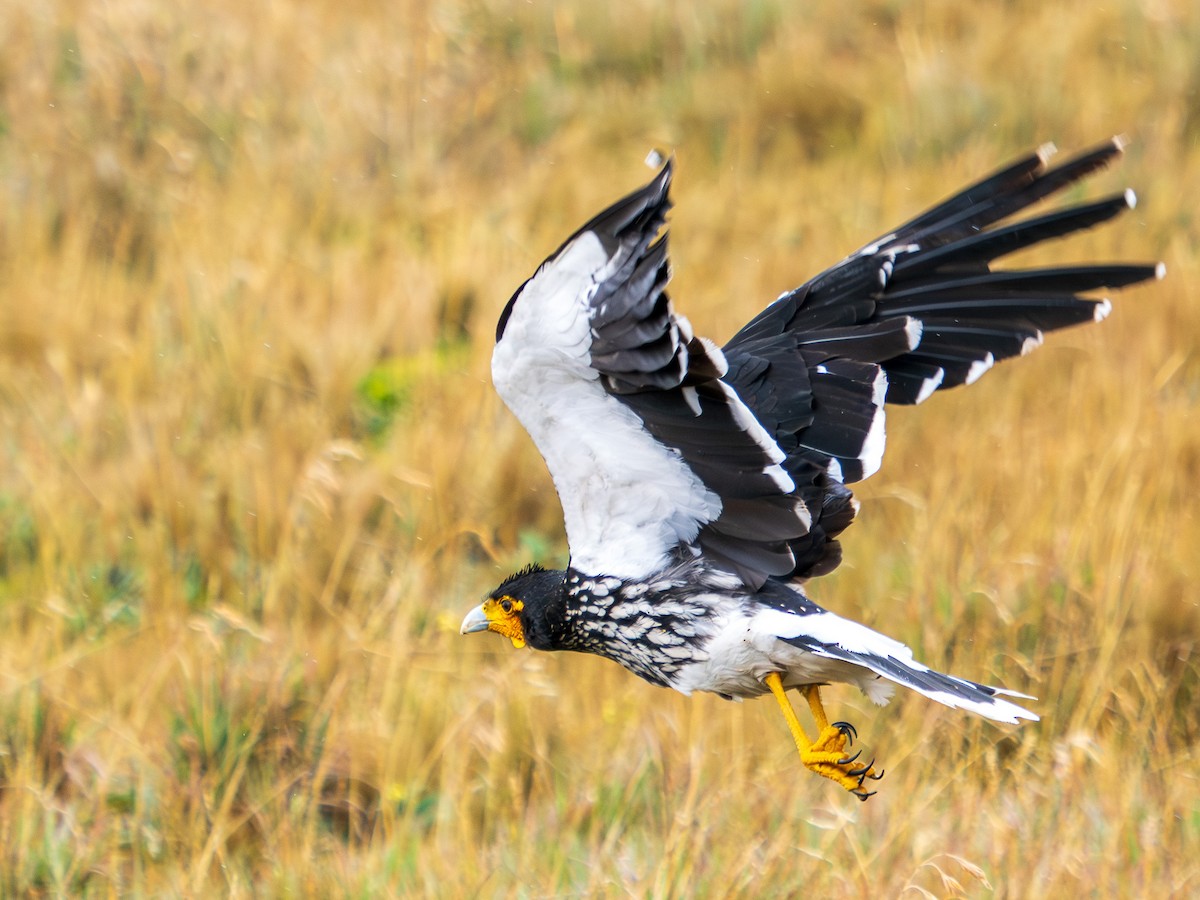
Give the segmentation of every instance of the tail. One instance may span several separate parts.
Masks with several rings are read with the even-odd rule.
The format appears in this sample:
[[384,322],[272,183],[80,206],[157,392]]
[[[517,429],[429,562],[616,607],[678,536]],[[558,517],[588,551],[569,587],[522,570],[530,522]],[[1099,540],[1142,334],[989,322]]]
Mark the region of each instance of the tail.
[[1037,698],[1005,689],[982,684],[933,670],[916,661],[906,646],[899,645],[907,655],[882,657],[869,654],[848,652],[836,647],[809,650],[816,654],[853,663],[868,669],[880,676],[951,708],[963,709],[996,721],[1017,724],[1022,719],[1038,722],[1039,716],[1023,707],[1002,698],[1008,696],[1032,701]]
[[[993,720],[1015,724],[1021,719],[1039,721],[1038,715],[1003,698],[1036,699],[1027,695],[935,671],[916,660],[907,646],[861,624],[826,611],[805,615],[773,610],[765,614],[763,626],[769,625],[779,639],[816,656],[855,665],[949,707],[967,710]],[[889,692],[873,690],[868,686],[863,689],[875,702],[885,702]]]

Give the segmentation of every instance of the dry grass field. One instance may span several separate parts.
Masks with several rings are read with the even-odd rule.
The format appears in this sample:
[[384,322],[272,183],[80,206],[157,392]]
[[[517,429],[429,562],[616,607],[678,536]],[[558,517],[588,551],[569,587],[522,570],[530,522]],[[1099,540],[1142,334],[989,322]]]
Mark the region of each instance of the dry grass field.
[[[1186,897],[1200,893],[1200,296],[1200,20],[1189,2],[921,2],[508,3],[499,1],[65,3],[0,7],[0,896],[875,897]],[[858,491],[865,504],[838,573],[810,585],[816,599],[905,641],[935,667],[1035,694],[1041,723],[1001,728],[904,693],[880,711],[848,687],[826,692],[888,772],[866,805],[802,769],[775,705],[673,695],[596,658],[516,652],[501,638],[458,635],[461,615],[506,573],[535,557],[561,565],[565,552],[559,505],[536,450],[490,389],[488,363],[496,316],[513,289],[584,218],[645,179],[648,149],[677,153],[673,297],[701,333],[723,340],[770,299],[957,187],[1049,139],[1076,150],[1118,132],[1133,139],[1124,165],[1091,181],[1087,197],[1135,186],[1140,206],[1116,224],[1040,251],[1038,259],[1166,261],[1167,280],[1119,295],[1105,324],[1053,336],[1037,354],[890,419],[885,468]]]

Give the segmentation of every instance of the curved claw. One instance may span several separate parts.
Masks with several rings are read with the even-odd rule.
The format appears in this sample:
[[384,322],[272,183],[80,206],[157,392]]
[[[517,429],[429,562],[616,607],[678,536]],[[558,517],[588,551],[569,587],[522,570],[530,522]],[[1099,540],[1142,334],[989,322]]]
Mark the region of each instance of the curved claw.
[[851,744],[857,737],[857,729],[851,724],[844,721],[838,721],[831,724],[846,736]]
[[873,791],[869,792],[859,792],[858,790],[850,792],[855,796],[861,801],[865,802],[869,798],[875,795],[877,792]]
[[880,780],[884,775],[886,770],[881,770],[876,774],[869,774],[866,776],[874,780]]
[[[861,756],[862,751],[861,749],[852,756],[838,760],[838,765],[847,765],[855,761]],[[853,772],[849,774],[857,774]]]
[[857,769],[850,770],[846,773],[852,777],[860,777],[860,784],[861,782],[861,778],[866,776],[871,770],[875,761],[873,757],[870,762],[866,764],[862,767]]

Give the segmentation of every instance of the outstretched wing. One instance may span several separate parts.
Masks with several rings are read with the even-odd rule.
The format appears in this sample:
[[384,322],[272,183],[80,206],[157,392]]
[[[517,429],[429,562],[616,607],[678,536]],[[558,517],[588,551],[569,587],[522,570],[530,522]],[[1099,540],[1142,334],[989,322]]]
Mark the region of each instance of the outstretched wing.
[[852,521],[856,508],[846,484],[869,476],[879,467],[884,445],[884,403],[918,404],[937,390],[973,382],[999,360],[1027,353],[1041,344],[1044,332],[1106,317],[1109,301],[1082,295],[1103,288],[1120,288],[1163,274],[1161,265],[1077,265],[1040,269],[994,271],[990,264],[1009,253],[1104,222],[1135,205],[1132,191],[998,227],[992,226],[1106,165],[1123,151],[1120,138],[1050,168],[1046,164],[1054,149],[1048,145],[958,193],[776,301],[742,329],[723,349],[731,367],[727,379],[787,454],[784,465],[814,518],[809,532],[789,542],[796,560],[793,577],[809,577],[833,570],[842,556],[836,537]]
[[998,360],[1031,351],[1047,331],[1105,317],[1109,303],[1083,294],[1107,287],[1123,287],[1162,274],[1161,265],[1089,265],[994,272],[990,264],[1011,252],[1104,222],[1134,204],[1132,192],[997,227],[998,223],[1094,171],[1122,152],[1118,139],[1051,169],[1046,147],[955,195],[774,302],[721,349],[694,334],[664,293],[668,275],[666,236],[657,236],[669,207],[670,162],[651,183],[602,212],[563,244],[513,296],[500,319],[492,367],[495,386],[542,451],[562,501],[573,567],[590,574],[641,580],[677,558],[701,554],[758,589],[768,578],[804,578],[828,572],[841,560],[837,535],[854,519],[856,506],[847,484],[874,473],[883,457],[885,403],[917,403],[943,388],[974,381]]
[[693,335],[688,321],[675,313],[664,289],[669,276],[666,236],[657,236],[669,208],[670,161],[652,182],[595,217],[564,243],[513,296],[500,319],[492,364],[493,381],[501,396],[527,429],[546,461],[562,504],[573,567],[590,574],[641,580],[683,555],[703,553],[754,580],[792,571],[795,562],[787,542],[806,535],[811,517],[785,468],[785,454],[723,377],[727,367],[723,354],[713,343]]

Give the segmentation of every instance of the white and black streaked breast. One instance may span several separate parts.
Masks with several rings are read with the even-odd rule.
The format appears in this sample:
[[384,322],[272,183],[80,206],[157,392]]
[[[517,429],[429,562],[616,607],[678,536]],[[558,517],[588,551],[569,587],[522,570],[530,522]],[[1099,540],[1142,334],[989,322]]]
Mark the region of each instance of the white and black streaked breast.
[[[614,577],[591,577],[572,569],[567,573],[565,603],[557,647],[596,654],[609,658],[654,684],[683,690],[713,690],[705,685],[692,685],[681,674],[710,662],[711,647],[725,635],[731,623],[753,616],[776,591],[759,594],[748,593],[738,577],[699,561],[687,561],[666,570],[655,580],[630,583]],[[776,599],[798,615],[824,612],[794,588],[777,585],[788,597]],[[743,695],[761,692],[761,684],[752,690],[731,692]]]
[[704,564],[687,564],[664,571],[658,579],[632,583],[613,577],[592,577],[570,569],[566,583],[566,601],[562,620],[563,632],[557,636],[560,647],[605,656],[657,686],[672,686],[673,678],[682,667],[708,658],[704,647],[720,628],[727,615],[741,603],[744,595],[735,577],[718,572],[706,572]]

